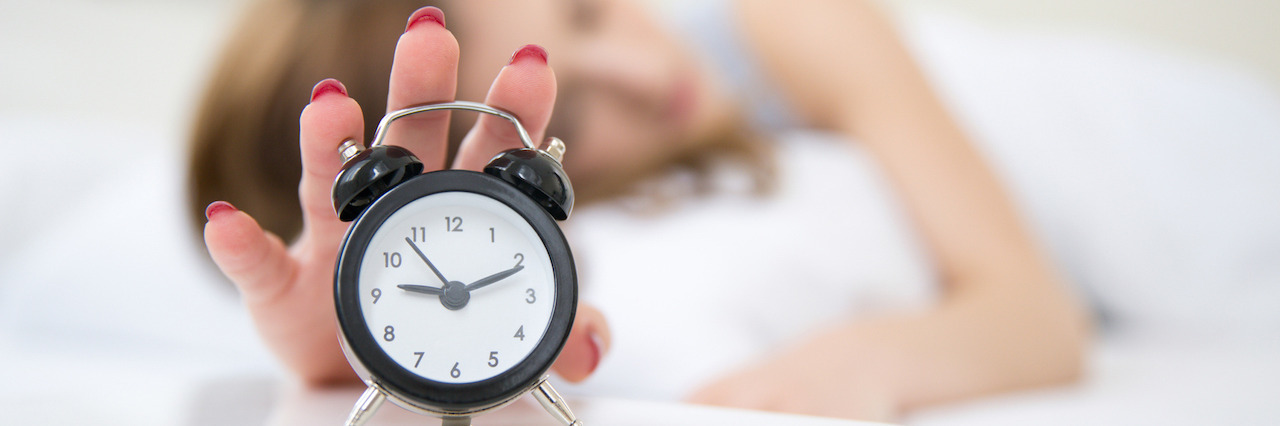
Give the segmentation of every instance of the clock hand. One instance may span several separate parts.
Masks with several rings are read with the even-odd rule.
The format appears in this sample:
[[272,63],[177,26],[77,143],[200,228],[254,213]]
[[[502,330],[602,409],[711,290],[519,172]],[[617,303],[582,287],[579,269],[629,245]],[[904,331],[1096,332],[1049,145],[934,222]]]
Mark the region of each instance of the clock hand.
[[518,265],[510,269],[502,271],[480,279],[470,284],[466,285],[465,290],[470,291],[486,286],[506,278],[522,270],[525,267]]
[[431,270],[440,280],[442,284],[446,284],[449,282],[431,262],[419,248],[413,242],[409,237],[406,237],[405,240],[413,249],[422,260],[429,266]]
[[419,293],[434,295],[441,295],[445,292],[441,288],[423,285],[403,284],[396,286],[403,290]]

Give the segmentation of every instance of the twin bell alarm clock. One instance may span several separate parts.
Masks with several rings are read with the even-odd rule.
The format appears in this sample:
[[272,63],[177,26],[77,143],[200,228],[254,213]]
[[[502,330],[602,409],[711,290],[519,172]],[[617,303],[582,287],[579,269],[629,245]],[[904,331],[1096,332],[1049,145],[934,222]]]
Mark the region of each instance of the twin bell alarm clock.
[[[537,148],[516,116],[483,104],[459,101],[426,105],[390,112],[379,124],[370,148],[365,149],[352,139],[338,148],[345,163],[333,186],[333,204],[340,220],[354,222],[344,238],[335,267],[334,296],[342,346],[348,361],[368,386],[347,419],[347,425],[363,425],[385,399],[416,413],[441,417],[445,426],[469,425],[472,417],[508,404],[528,391],[564,425],[582,425],[547,380],[547,372],[567,340],[576,312],[577,288],[573,255],[556,221],[568,218],[573,204],[573,190],[561,164],[565,144],[551,137],[545,150]],[[390,124],[401,117],[436,110],[467,110],[504,117],[516,127],[524,147],[499,153],[481,172],[462,170],[423,171],[425,166],[405,148],[382,144]]]

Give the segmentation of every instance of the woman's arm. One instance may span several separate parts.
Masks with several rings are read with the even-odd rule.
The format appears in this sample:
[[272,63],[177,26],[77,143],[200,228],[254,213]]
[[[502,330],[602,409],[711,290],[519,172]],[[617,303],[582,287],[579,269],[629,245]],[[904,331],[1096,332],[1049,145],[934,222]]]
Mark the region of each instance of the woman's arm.
[[[317,84],[300,118],[300,150],[303,175],[298,189],[304,224],[301,237],[291,247],[261,227],[251,216],[220,200],[206,209],[205,241],[211,257],[225,275],[237,286],[262,338],[287,369],[308,385],[357,383],[357,377],[340,349],[332,295],[334,264],[342,238],[350,225],[339,220],[330,199],[333,180],[342,166],[337,147],[345,140],[358,140],[365,134],[361,108],[338,80],[327,79]],[[403,35],[398,40],[390,76],[387,111],[436,100],[454,98],[459,49],[453,34],[445,27],[443,13],[435,7],[423,7],[410,15]],[[541,140],[554,106],[556,80],[541,48],[530,45],[513,55],[510,63],[499,71],[485,102],[519,115],[535,140]],[[608,326],[600,312],[585,304],[579,304],[574,326],[554,367],[565,380],[582,381],[592,373],[609,343]],[[388,143],[412,150],[429,171],[445,168],[448,114],[432,113],[399,125],[389,136]],[[504,139],[488,127],[508,125],[495,119],[481,119],[463,142],[454,168],[479,169],[482,164],[471,160],[489,157],[500,150]]]
[[[873,5],[861,0],[815,0],[799,2],[740,1],[739,16],[751,45],[764,60],[766,70],[813,124],[848,135],[874,156],[894,186],[930,250],[944,284],[942,303],[928,312],[849,324],[824,332],[766,363],[818,370],[780,378],[810,401],[786,402],[765,398],[775,408],[839,415],[890,415],[919,406],[1007,390],[1065,382],[1080,375],[1089,332],[1087,317],[1023,225],[996,178],[943,107],[888,22]],[[846,398],[814,398],[812,383],[799,383],[801,377],[828,378],[833,367],[841,370],[847,389],[825,389],[878,401],[850,401]],[[732,395],[732,377],[699,393],[698,400],[734,404],[745,397]],[[813,362],[825,356],[830,363]]]

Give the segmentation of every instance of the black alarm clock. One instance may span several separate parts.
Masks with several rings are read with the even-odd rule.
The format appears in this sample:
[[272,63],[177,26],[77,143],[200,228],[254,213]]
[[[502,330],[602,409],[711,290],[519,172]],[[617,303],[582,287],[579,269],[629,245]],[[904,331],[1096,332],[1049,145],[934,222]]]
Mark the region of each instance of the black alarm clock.
[[[370,148],[364,149],[354,141],[346,141],[339,149],[345,163],[333,186],[334,209],[342,221],[354,221],[341,244],[335,270],[334,293],[341,343],[347,359],[368,387],[347,419],[347,425],[363,424],[386,398],[409,411],[441,417],[445,425],[469,425],[471,417],[501,407],[529,391],[565,425],[581,425],[547,380],[546,373],[564,346],[576,313],[577,289],[573,255],[556,221],[568,219],[573,203],[573,189],[561,165],[565,144],[551,137],[545,150],[536,147],[515,115],[482,104],[459,101],[409,108],[389,113],[379,124]],[[481,171],[445,170],[422,173],[424,165],[405,148],[381,144],[392,121],[416,113],[447,109],[469,110],[504,117],[515,126],[525,147],[500,153]]]

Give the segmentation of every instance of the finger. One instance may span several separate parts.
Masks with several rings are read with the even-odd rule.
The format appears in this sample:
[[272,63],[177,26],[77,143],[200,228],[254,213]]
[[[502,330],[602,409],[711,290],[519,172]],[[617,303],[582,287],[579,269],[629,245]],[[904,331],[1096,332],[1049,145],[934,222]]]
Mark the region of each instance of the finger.
[[[485,103],[512,113],[520,120],[535,143],[540,143],[552,113],[556,94],[556,83],[554,73],[548,64],[546,51],[538,45],[526,45],[514,53],[509,64],[503,68],[489,90]],[[453,167],[462,169],[479,170],[495,155],[504,150],[522,146],[517,132],[512,124],[503,118],[485,114],[479,118],[460,146],[458,156]]]
[[[445,28],[443,13],[436,7],[424,7],[414,12],[397,44],[389,84],[387,112],[427,103],[453,100],[455,95],[459,54],[458,44],[452,33]],[[428,171],[440,169],[444,164],[447,148],[449,113],[444,110],[413,115],[397,120],[389,130],[386,143],[407,148],[422,160]]]
[[311,103],[304,108],[300,118],[300,152],[303,171],[299,185],[299,196],[303,211],[304,228],[301,238],[313,242],[326,242],[336,245],[347,225],[339,220],[333,208],[331,191],[333,182],[343,164],[337,149],[343,141],[350,139],[361,141],[363,132],[363,118],[359,105],[347,95],[345,87],[335,79],[327,79],[320,82],[313,88]]
[[269,347],[283,359],[292,361],[286,365],[312,384],[350,382],[354,378],[343,355],[334,343],[333,337],[337,332],[332,310],[319,308],[332,299],[330,293],[322,289],[298,287],[296,278],[302,270],[279,237],[263,230],[253,218],[226,202],[218,201],[209,205],[206,210],[205,242],[211,256],[219,268],[240,290],[243,300]]
[[211,256],[218,267],[239,289],[248,304],[255,304],[272,299],[284,291],[295,267],[282,241],[274,235],[264,231],[252,217],[223,201],[216,201],[206,208],[207,221],[204,231],[205,242]]
[[611,336],[607,322],[601,312],[594,308],[584,304],[580,304],[577,311],[573,327],[568,337],[564,348],[553,366],[554,370],[563,378],[571,382],[580,382],[590,376],[595,370],[611,346]]

